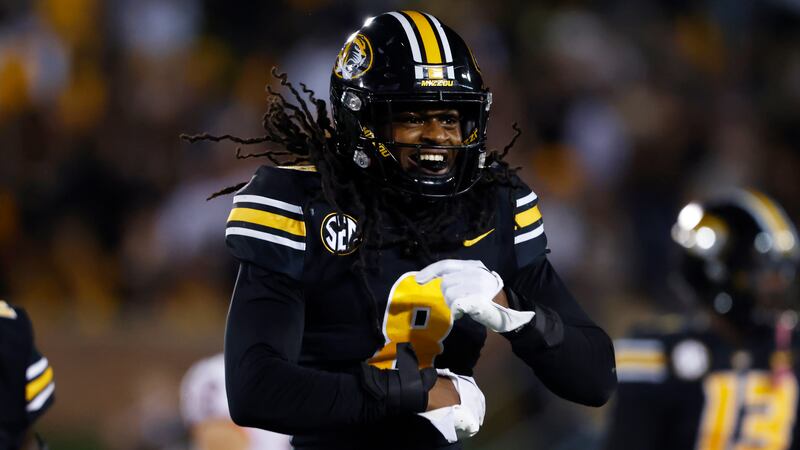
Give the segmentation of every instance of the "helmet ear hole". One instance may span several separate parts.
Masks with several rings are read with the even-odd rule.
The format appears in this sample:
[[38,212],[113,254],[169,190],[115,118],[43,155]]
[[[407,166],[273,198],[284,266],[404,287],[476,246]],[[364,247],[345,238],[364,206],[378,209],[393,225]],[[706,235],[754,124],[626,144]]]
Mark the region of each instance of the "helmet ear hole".
[[360,150],[356,150],[353,155],[353,160],[357,166],[363,169],[368,168],[371,162],[369,157],[364,151]]
[[356,112],[361,110],[363,103],[361,99],[358,95],[351,91],[345,91],[342,96],[342,104],[350,110]]

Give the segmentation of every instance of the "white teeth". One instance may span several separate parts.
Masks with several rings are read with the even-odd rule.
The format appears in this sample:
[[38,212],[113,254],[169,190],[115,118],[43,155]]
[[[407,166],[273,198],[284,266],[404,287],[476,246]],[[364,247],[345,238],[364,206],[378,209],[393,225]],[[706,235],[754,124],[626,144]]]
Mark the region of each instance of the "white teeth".
[[424,160],[433,161],[444,161],[444,155],[438,154],[420,154],[419,159],[419,160],[426,161]]

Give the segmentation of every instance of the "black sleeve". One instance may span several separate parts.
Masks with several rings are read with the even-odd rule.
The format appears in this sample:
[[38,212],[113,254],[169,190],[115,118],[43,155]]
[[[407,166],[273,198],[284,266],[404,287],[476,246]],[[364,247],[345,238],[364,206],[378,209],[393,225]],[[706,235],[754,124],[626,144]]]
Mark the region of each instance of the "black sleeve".
[[32,324],[24,309],[10,306],[0,299],[0,448],[20,448],[27,434],[27,430],[34,424],[35,420],[53,404],[55,384],[53,380],[53,370],[46,359],[36,349]]
[[290,434],[335,428],[339,426],[375,422],[388,414],[385,401],[374,397],[363,387],[357,374],[333,373],[302,367],[297,364],[304,327],[304,308],[300,283],[284,275],[264,270],[254,265],[243,263],[240,268],[228,316],[225,341],[226,387],[231,416],[236,424]]
[[[600,406],[606,403],[616,386],[614,351],[612,342],[608,335],[589,318],[572,296],[547,259],[543,256],[520,270],[508,285],[507,291],[512,308],[536,311],[533,321],[519,330],[503,334],[511,343],[513,352],[532,368],[547,388],[564,399],[591,406]],[[519,298],[519,305],[515,305],[515,297]]]
[[620,383],[616,396],[614,409],[605,447],[608,450],[631,450],[671,448],[669,437],[662,435],[666,429],[665,424],[674,423],[669,418],[668,409],[664,407],[664,396],[665,392],[662,385],[649,383]]
[[15,310],[0,299],[0,448],[17,448],[21,443],[29,424],[26,411],[26,370],[28,366],[28,357],[33,347],[33,338],[31,325],[26,314],[21,309]]

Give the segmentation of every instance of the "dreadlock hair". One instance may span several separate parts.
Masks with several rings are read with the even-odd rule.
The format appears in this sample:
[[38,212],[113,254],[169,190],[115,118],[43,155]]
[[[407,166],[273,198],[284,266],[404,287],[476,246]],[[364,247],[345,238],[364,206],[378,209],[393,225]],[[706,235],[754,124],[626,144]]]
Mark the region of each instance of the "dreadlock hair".
[[[486,231],[494,220],[496,204],[496,190],[499,185],[516,187],[518,183],[514,174],[519,168],[512,168],[503,160],[522,132],[514,122],[515,135],[501,153],[494,151],[487,156],[486,164],[494,169],[485,173],[473,188],[450,202],[412,202],[391,189],[365,177],[353,177],[351,168],[335,154],[335,135],[325,102],[316,98],[314,92],[301,82],[302,95],[284,73],[280,73],[273,67],[271,73],[291,94],[297,104],[291,102],[267,85],[268,98],[267,109],[262,118],[263,135],[255,138],[242,138],[228,134],[216,135],[205,133],[194,135],[181,134],[181,138],[191,143],[204,140],[217,142],[229,141],[242,145],[274,143],[283,149],[268,148],[257,153],[243,153],[241,146],[236,148],[236,158],[264,157],[277,166],[312,164],[320,175],[322,190],[315,195],[328,203],[336,212],[337,224],[344,224],[345,209],[356,217],[357,229],[348,246],[360,245],[359,256],[351,267],[358,275],[368,296],[372,314],[377,326],[377,333],[381,334],[375,299],[367,280],[367,270],[380,271],[379,259],[382,248],[400,244],[405,254],[421,256],[428,263],[437,259],[434,254],[461,244],[465,240]],[[208,200],[237,191],[247,183],[243,182],[220,190],[209,196]],[[440,231],[455,224],[466,218],[467,229],[458,229],[447,237]],[[384,233],[386,223],[399,226],[399,233]],[[513,201],[513,188],[509,193],[509,202]],[[392,234],[390,238],[384,239],[384,234]],[[315,114],[310,111],[309,104],[313,106]]]

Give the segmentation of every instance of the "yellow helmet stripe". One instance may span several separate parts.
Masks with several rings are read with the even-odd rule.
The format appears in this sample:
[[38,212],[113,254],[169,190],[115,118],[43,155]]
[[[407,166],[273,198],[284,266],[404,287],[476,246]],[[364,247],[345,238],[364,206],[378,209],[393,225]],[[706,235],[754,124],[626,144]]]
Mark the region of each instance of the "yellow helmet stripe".
[[306,236],[306,230],[305,223],[301,221],[270,212],[247,208],[233,208],[229,216],[228,221],[238,221],[256,224],[284,231],[291,234],[299,236]]
[[[439,37],[439,42],[441,43],[444,54],[445,63],[453,63],[453,58],[451,48],[446,33],[441,24],[433,15],[427,13],[423,13],[433,25],[437,32]],[[454,66],[449,64],[446,68],[447,72],[447,78],[451,79],[455,79]]]
[[407,10],[406,11],[402,11],[410,17],[418,30],[422,39],[427,63],[434,64],[442,64],[442,59],[437,38],[429,21],[420,12]]
[[769,197],[761,192],[754,190],[747,190],[743,196],[744,205],[756,219],[762,227],[766,229],[771,236],[774,242],[773,247],[779,253],[792,255],[795,257],[800,256],[800,243],[798,240],[797,232],[790,220],[786,215],[782,208]]
[[444,53],[445,62],[452,63],[453,61],[452,53],[447,36],[441,24],[435,17],[430,14],[424,13],[424,14],[435,27],[441,44],[443,49]]
[[761,214],[775,232],[791,230],[781,210],[776,206],[774,202],[765,195],[759,192],[753,191],[748,191],[755,199],[754,206]]

